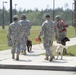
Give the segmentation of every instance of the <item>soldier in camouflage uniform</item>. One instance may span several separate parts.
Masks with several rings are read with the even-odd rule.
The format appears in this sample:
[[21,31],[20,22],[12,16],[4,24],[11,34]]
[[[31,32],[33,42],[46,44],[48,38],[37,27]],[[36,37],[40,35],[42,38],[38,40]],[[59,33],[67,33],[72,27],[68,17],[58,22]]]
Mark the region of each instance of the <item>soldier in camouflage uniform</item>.
[[30,31],[31,27],[30,22],[29,20],[26,20],[26,15],[24,14],[22,14],[20,18],[22,19],[18,22],[22,25],[22,29],[24,33],[24,36],[21,41],[21,50],[22,54],[26,55],[26,44],[29,34],[30,36]]
[[62,42],[61,42],[66,36],[66,28],[65,23],[61,20],[60,15],[58,15],[55,17],[56,21],[56,35],[57,43],[61,43],[62,45]]
[[[22,34],[23,34],[21,30],[22,30],[22,28],[20,24],[18,22],[18,17],[19,16],[15,15],[13,17],[14,22],[12,22],[9,26],[8,33],[7,34],[7,38],[10,39],[11,39],[12,43],[12,50],[11,51],[12,55],[12,59],[15,59],[15,52],[16,54],[16,60],[19,60],[20,48],[20,39],[22,38]],[[10,41],[9,39],[8,41]]]
[[[47,60],[52,61],[54,57],[52,53],[52,51],[50,47],[52,46],[54,37],[54,30],[55,26],[53,21],[51,20],[50,19],[50,15],[48,14],[46,14],[45,18],[47,19],[43,22],[40,33],[38,36],[39,39],[41,35],[43,35],[43,39],[44,41],[43,45],[45,50],[46,50],[46,56],[45,60]],[[50,60],[49,58],[50,56]]]

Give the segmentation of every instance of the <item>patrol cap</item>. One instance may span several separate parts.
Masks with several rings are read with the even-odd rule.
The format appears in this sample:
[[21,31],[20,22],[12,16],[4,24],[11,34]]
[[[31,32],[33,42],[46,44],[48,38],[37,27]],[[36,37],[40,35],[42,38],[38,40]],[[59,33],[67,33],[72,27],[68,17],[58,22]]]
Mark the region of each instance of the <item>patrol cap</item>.
[[18,18],[17,14],[16,16],[15,14],[13,17],[13,20],[17,20]]
[[45,16],[46,18],[50,17],[50,14],[48,12]]
[[61,19],[60,15],[58,15],[54,18],[57,19]]
[[26,15],[24,14],[23,14],[20,16],[24,18],[22,19],[26,19]]

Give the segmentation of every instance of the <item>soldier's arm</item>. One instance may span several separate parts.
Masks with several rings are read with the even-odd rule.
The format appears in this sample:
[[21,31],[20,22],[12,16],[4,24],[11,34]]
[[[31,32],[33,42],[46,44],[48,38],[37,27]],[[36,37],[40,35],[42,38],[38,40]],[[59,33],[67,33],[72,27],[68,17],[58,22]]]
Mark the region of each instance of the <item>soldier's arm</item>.
[[56,23],[54,23],[54,29],[55,35],[55,39],[57,39],[57,32]]
[[62,22],[59,23],[60,30],[61,32],[64,28],[62,24]]
[[20,23],[20,29],[21,39],[24,35],[24,32],[22,27]]
[[9,38],[10,40],[11,30],[9,26],[7,33],[7,38]]
[[31,29],[31,25],[29,20],[28,22],[28,26],[29,24],[28,28]]
[[39,39],[41,35],[42,36],[45,30],[45,24],[43,22],[41,29],[40,33],[39,33],[38,37]]

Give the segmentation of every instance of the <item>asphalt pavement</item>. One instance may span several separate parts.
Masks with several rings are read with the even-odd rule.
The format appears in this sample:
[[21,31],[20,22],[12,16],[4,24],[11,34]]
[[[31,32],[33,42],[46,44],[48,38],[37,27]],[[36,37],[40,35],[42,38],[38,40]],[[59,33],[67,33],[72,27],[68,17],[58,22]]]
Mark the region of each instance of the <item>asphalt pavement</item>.
[[[18,61],[11,59],[11,50],[9,49],[10,50],[0,51],[0,68],[3,69],[27,69],[42,70],[51,70],[66,71],[76,71],[76,57],[74,56],[63,56],[63,59],[62,60],[60,59],[57,60],[55,59],[54,58],[52,62],[50,62],[46,60],[44,60],[45,56],[45,54],[44,56],[45,51],[42,44],[36,44],[38,45],[33,45],[33,46],[32,50],[29,54],[28,51],[26,55],[20,55],[20,60]],[[67,42],[67,46],[69,46],[76,45],[76,38],[71,38],[70,41],[71,42]]]

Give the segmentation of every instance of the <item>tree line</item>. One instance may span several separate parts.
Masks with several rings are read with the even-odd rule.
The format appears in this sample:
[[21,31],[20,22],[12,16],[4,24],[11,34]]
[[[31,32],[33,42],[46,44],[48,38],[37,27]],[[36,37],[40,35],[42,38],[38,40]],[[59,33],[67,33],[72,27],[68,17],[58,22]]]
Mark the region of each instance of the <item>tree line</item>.
[[[19,16],[22,14],[26,14],[27,19],[30,20],[31,24],[32,25],[36,25],[34,26],[39,25],[41,25],[44,20],[44,15],[45,13],[49,13],[51,16],[52,21],[53,19],[53,9],[37,10],[39,9],[31,10],[32,9],[28,10],[24,9],[25,10],[19,10],[13,9],[12,12],[14,16],[15,14]],[[60,15],[62,19],[67,23],[65,24],[72,25],[73,19],[72,21],[73,17],[73,11],[69,9],[63,10],[63,8],[58,8],[54,10],[55,14],[54,16],[59,15]],[[9,25],[10,23],[10,10],[6,10],[4,7],[4,22],[5,25]],[[3,13],[3,11],[1,8],[0,11],[0,25],[4,24],[3,23],[3,15],[2,17]]]

